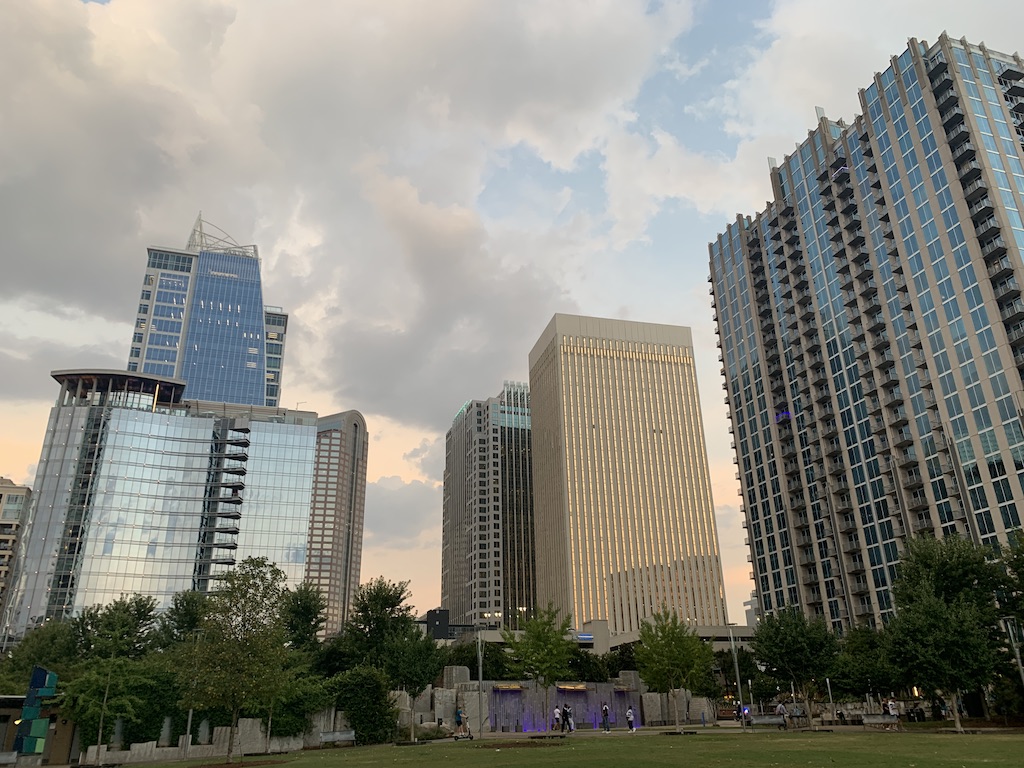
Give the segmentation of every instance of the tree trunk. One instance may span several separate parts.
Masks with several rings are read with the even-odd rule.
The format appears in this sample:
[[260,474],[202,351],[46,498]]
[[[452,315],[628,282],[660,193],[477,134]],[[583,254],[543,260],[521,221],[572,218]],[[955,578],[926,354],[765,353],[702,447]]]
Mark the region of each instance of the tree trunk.
[[232,711],[232,717],[231,728],[229,734],[229,738],[226,760],[227,764],[232,762],[233,752],[235,739],[235,735],[237,728],[239,714],[239,710],[237,708]]
[[107,702],[108,701],[109,691],[112,673],[112,667],[108,667],[108,673],[101,709],[97,740],[96,764],[100,766],[100,755],[99,750],[103,740],[102,738],[104,721]]
[[273,702],[271,702],[268,713],[267,731],[266,740],[265,753],[270,754],[271,731],[272,727]]
[[954,717],[955,730],[959,733],[963,733],[963,728],[960,715],[959,704],[960,699],[959,696],[959,691],[952,694],[952,705]]
[[410,742],[416,742],[415,729],[415,705],[414,707],[415,697],[410,695]]
[[[545,710],[544,719],[545,725],[544,730],[547,731],[548,729],[548,722],[547,718],[552,716],[551,709],[549,705],[549,696],[550,692],[549,687],[545,682]],[[535,679],[535,686],[537,682]],[[552,725],[553,728],[553,722]]]
[[672,699],[674,714],[675,725],[677,730],[680,728],[678,706],[678,699],[674,692],[675,689],[670,688],[669,695]]

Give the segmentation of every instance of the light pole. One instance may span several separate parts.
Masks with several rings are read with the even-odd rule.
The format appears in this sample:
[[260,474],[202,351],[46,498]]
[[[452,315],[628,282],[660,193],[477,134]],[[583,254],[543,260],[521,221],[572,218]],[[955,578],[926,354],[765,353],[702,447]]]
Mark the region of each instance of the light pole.
[[478,734],[481,739],[483,738],[483,676],[482,672],[483,668],[483,652],[482,629],[478,627],[477,636],[478,676]]
[[743,707],[743,702],[741,680],[739,669],[738,660],[734,637],[732,629],[733,623],[727,624],[734,665],[734,670],[736,678],[737,688],[737,698],[739,709],[741,728],[744,733],[746,731],[745,722],[745,715]]
[[1022,664],[1020,648],[1016,640],[1017,618],[1012,616],[1000,617],[1000,618],[1009,637],[1011,646],[1022,682],[1024,685],[1024,666]]

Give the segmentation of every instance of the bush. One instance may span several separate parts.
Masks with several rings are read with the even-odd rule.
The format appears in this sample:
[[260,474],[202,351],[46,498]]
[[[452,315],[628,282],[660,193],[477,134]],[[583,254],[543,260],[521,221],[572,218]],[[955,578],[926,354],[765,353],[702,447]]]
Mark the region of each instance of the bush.
[[390,692],[390,680],[384,672],[374,667],[358,666],[333,678],[338,692],[336,706],[343,711],[348,722],[355,732],[356,743],[360,745],[388,743],[394,741],[396,736],[398,712],[395,701]]
[[453,733],[449,728],[432,723],[426,723],[415,727],[416,738],[425,741],[442,739],[451,737]]

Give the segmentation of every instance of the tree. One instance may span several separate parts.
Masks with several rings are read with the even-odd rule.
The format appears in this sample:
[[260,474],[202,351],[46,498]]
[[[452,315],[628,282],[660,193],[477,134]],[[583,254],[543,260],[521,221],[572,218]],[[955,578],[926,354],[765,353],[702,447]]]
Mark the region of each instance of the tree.
[[899,682],[898,670],[891,663],[887,638],[881,631],[865,626],[850,629],[840,642],[839,651],[830,674],[833,691],[838,695],[860,698],[867,693],[878,694],[894,690]]
[[323,628],[326,622],[327,599],[316,585],[309,582],[303,582],[294,589],[285,592],[282,603],[282,616],[289,645],[295,650],[315,650],[319,645],[318,634]]
[[390,680],[384,672],[371,666],[358,666],[334,678],[333,683],[337,691],[336,704],[343,711],[349,724],[354,730],[356,743],[360,745],[386,743],[394,740],[398,713],[391,691]]
[[557,679],[569,677],[570,671],[569,662],[576,644],[567,637],[571,624],[571,617],[567,616],[558,621],[559,610],[550,603],[545,609],[538,610],[537,614],[523,622],[520,636],[508,630],[502,632],[503,639],[508,647],[513,671],[526,678],[545,686],[545,724],[547,720],[546,713],[550,710],[548,686]]
[[700,639],[693,630],[681,622],[676,612],[664,609],[655,613],[641,625],[638,645],[635,651],[640,676],[652,691],[669,694],[672,700],[676,727],[680,726],[677,697],[672,695],[675,690],[685,688],[692,690],[696,683],[705,684],[713,663],[712,649]]
[[[484,643],[482,648],[483,654],[483,680],[509,680],[513,675],[510,665],[510,657],[504,648],[497,644]],[[478,658],[476,642],[463,642],[448,647],[448,657],[445,665],[452,666],[464,666],[468,668],[470,673],[470,680],[478,680]]]
[[151,686],[151,682],[140,676],[140,662],[123,658],[112,657],[98,660],[90,665],[78,676],[64,687],[64,698],[60,709],[81,728],[83,733],[91,733],[95,727],[97,734],[96,747],[109,742],[111,724],[119,717],[127,722],[135,722],[139,719],[138,710],[144,702],[137,692]]
[[384,668],[390,679],[399,687],[404,688],[410,697],[410,741],[415,741],[415,723],[413,702],[436,678],[444,665],[445,655],[433,638],[424,634],[417,628],[413,628],[403,637],[393,638],[387,656],[384,661]]
[[618,677],[623,670],[636,670],[637,666],[635,654],[636,643],[625,643],[611,650],[602,656],[604,662],[608,671],[609,678]]
[[77,649],[70,623],[66,621],[50,621],[37,628],[30,630],[25,636],[9,653],[0,666],[0,680],[8,691],[25,691],[28,687],[33,667],[38,665],[57,673],[62,682],[68,682],[77,659]]
[[164,613],[160,614],[157,621],[157,646],[166,649],[181,643],[193,641],[200,628],[206,612],[207,595],[202,592],[187,590],[176,593],[172,598],[171,604]]
[[569,679],[580,681],[604,683],[609,679],[608,670],[604,658],[577,646],[572,649],[572,654],[569,660]]
[[407,602],[410,597],[407,581],[394,583],[379,577],[359,587],[354,596],[349,618],[339,636],[321,645],[316,661],[316,667],[324,676],[331,677],[367,662],[371,665],[377,665],[385,658],[389,647],[396,638],[407,637],[415,625],[412,607]]
[[242,709],[256,710],[271,707],[280,689],[286,660],[285,636],[279,610],[286,574],[265,558],[248,558],[221,577],[219,588],[209,596],[207,613],[202,623],[198,640],[191,648],[191,667],[182,670],[181,687],[190,689],[194,686],[199,699],[211,706],[225,707],[231,714],[231,727],[228,746],[227,762],[231,762],[238,719]]
[[892,661],[903,674],[906,683],[918,685],[933,693],[940,691],[951,697],[956,729],[962,731],[958,703],[960,691],[986,685],[992,680],[999,661],[999,649],[1004,646],[997,627],[998,611],[995,595],[1005,584],[1005,576],[998,565],[987,560],[991,551],[955,536],[939,540],[923,537],[908,540],[900,566],[900,578],[893,584],[893,595],[897,610],[896,617],[887,627]]
[[135,594],[129,596],[123,595],[108,605],[88,607],[69,621],[79,656],[85,658],[141,658],[152,648],[157,624],[156,598]]
[[808,689],[811,682],[825,677],[833,665],[838,649],[837,641],[822,619],[810,620],[797,608],[787,608],[765,617],[756,628],[751,646],[758,661],[765,665],[767,673],[781,682],[790,681],[800,691],[804,701],[808,702]]

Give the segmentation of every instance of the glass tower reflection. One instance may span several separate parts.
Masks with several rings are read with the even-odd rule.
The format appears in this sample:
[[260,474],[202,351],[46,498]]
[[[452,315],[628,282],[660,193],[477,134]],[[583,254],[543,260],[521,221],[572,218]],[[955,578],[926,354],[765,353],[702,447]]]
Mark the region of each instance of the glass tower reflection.
[[155,597],[162,609],[176,592],[191,589],[206,590],[217,576],[247,556],[264,556],[279,565],[294,585],[304,577],[317,428],[315,414],[266,408],[182,400],[186,382],[131,373],[106,371],[65,371],[53,373],[62,388],[50,418],[36,477],[37,498],[28,515],[4,623],[7,636],[17,636],[47,620],[67,618],[87,607],[110,602],[123,594],[136,592]]

